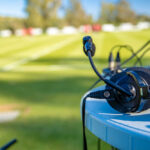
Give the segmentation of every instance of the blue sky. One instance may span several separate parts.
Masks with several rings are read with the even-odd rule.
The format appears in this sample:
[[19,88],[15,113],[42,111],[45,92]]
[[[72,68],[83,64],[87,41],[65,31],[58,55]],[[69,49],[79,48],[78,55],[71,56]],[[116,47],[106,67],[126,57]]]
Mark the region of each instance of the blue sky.
[[[25,7],[26,5],[25,0],[0,0],[0,15],[5,16],[22,17],[26,17],[27,15],[25,11]],[[90,14],[96,19],[100,13],[100,7],[102,0],[85,0],[81,0],[83,8],[85,9],[88,14]],[[135,10],[137,14],[145,14],[150,15],[150,0],[128,0],[128,1],[131,5],[131,7]],[[119,1],[117,0],[103,0],[104,1],[113,3],[117,3]],[[67,6],[67,1],[69,0],[62,0],[64,5]],[[60,10],[59,15],[62,16],[62,12]]]

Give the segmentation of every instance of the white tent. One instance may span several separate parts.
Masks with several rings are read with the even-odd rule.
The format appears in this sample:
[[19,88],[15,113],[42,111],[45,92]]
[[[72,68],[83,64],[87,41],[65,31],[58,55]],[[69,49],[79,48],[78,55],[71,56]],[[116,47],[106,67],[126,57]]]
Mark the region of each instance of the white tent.
[[136,26],[138,30],[141,30],[150,28],[150,23],[148,22],[139,22]]
[[16,30],[15,31],[15,35],[18,36],[23,36],[24,34],[23,29],[18,29]]
[[62,31],[63,34],[73,34],[78,33],[78,31],[75,27],[71,26],[67,26],[63,28]]
[[41,35],[43,32],[44,31],[40,28],[32,28],[31,33],[33,35]]
[[106,24],[102,25],[102,31],[109,32],[113,32],[117,29],[116,28],[113,24]]
[[10,37],[12,34],[13,33],[9,30],[1,30],[0,32],[0,36],[3,37]]
[[60,34],[60,30],[56,27],[49,27],[48,29],[47,27],[46,33],[49,35],[55,35]]
[[132,31],[136,29],[136,26],[132,25],[134,24],[128,23],[124,23],[120,24],[120,26],[118,28],[119,31]]

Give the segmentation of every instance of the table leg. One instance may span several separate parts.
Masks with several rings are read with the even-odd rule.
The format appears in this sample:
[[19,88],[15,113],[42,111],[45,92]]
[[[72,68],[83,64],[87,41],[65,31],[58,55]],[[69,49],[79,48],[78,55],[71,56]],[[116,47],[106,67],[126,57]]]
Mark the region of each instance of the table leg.
[[112,146],[111,145],[111,150],[118,150],[118,149]]
[[98,137],[97,149],[97,150],[101,150],[101,141]]

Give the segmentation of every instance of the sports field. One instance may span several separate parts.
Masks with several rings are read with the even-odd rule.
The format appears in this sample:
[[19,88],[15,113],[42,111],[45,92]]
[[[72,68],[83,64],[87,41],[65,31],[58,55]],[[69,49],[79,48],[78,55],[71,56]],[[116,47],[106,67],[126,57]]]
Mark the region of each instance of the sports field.
[[[2,145],[13,138],[17,138],[19,142],[10,149],[15,150],[82,150],[82,135],[80,113],[80,99],[87,90],[97,78],[91,68],[87,58],[82,51],[82,40],[83,34],[79,34],[75,35],[69,35],[49,36],[45,35],[34,37],[20,37],[0,38],[0,111],[20,110],[20,115],[15,121],[4,123],[0,123],[0,145]],[[112,46],[119,44],[127,44],[132,45],[135,51],[150,39],[150,33],[149,29],[144,31],[137,32],[111,33],[100,33],[90,34],[92,35],[97,48],[96,54],[94,58],[98,68],[101,70],[107,66],[107,61],[108,53]],[[97,139],[88,132],[88,139],[89,149],[94,150],[96,147]],[[120,57],[125,58],[131,54],[128,52],[122,52]],[[148,53],[145,58],[147,58],[144,65],[149,65],[148,60],[150,53]],[[102,145],[105,150],[109,149],[109,145],[105,144]]]

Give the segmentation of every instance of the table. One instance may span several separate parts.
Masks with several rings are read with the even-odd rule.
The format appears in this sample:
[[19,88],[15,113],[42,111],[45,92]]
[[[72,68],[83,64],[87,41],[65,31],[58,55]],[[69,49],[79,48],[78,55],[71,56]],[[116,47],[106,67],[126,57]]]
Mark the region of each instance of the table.
[[[89,98],[87,98],[85,112],[86,110],[85,117],[85,124],[88,129],[95,135],[99,138],[111,145],[121,150],[150,150],[150,109],[143,112],[137,113],[124,114],[116,111],[107,103],[106,99],[101,100]],[[92,90],[94,91],[98,90],[101,88],[106,88],[103,86]],[[82,100],[81,102],[81,109],[82,107]]]

